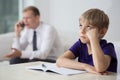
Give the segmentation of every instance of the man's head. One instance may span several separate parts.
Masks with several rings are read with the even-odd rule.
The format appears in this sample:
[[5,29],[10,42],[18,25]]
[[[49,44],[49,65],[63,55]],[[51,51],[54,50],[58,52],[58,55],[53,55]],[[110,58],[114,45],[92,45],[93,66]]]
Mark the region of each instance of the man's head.
[[[108,17],[102,10],[98,9],[90,9],[88,10],[82,14],[82,15],[79,20],[80,21],[80,25],[82,25],[82,28],[85,28],[80,30],[80,32],[80,34],[84,35],[84,37],[88,37],[86,36],[87,28],[94,28],[98,29],[98,32],[100,36],[98,37],[101,38],[105,35],[105,34],[107,31],[109,24],[109,18]],[[81,30],[85,30],[83,31],[81,31]]]
[[36,7],[32,6],[28,6],[30,7],[26,7],[23,11],[23,20],[26,26],[26,27],[34,29],[38,27],[40,20],[40,12],[39,11]]

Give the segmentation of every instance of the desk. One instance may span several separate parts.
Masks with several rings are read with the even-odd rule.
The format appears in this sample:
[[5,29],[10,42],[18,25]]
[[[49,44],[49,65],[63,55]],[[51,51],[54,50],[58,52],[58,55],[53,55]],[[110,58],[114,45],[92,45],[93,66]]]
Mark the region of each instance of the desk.
[[33,70],[29,70],[25,67],[30,66],[37,65],[42,63],[44,62],[40,62],[40,61],[38,62],[34,62],[26,63],[11,65],[5,65],[7,66],[3,65],[0,65],[0,80],[116,80],[120,80],[120,78],[118,79],[116,78],[120,75],[114,74],[116,73],[112,73],[109,75],[99,75],[88,73],[84,73],[75,75],[67,76],[57,74],[48,72],[37,71]]

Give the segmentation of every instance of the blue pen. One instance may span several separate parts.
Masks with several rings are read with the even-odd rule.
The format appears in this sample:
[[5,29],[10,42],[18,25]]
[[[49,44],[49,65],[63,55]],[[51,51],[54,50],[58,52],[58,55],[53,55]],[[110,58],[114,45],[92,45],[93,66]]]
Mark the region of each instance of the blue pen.
[[42,64],[42,67],[47,68],[45,64]]

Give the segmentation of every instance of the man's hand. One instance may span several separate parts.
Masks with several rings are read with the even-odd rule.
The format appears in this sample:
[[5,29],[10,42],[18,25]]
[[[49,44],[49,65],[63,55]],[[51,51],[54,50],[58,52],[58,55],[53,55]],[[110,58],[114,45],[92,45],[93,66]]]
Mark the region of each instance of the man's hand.
[[18,37],[20,37],[20,34],[23,29],[20,24],[24,22],[20,21],[18,21],[15,25],[15,34],[16,32],[15,36]]
[[7,58],[11,58],[20,57],[21,55],[21,51],[20,51],[16,49],[12,49],[12,52],[9,53],[4,56]]

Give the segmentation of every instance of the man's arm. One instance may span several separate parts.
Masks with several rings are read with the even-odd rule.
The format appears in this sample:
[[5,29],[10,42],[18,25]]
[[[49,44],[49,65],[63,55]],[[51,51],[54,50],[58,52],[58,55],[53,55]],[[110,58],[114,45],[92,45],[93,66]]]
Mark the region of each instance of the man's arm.
[[20,50],[21,50],[25,49],[28,44],[27,37],[27,32],[26,27],[24,30],[23,27],[20,26],[20,23],[23,21],[18,21],[15,25],[15,36],[14,41],[12,47],[13,48]]
[[15,25],[15,36],[14,41],[12,45],[12,49],[11,52],[10,52],[4,56],[10,58],[20,57],[22,55],[21,51],[25,49],[28,44],[26,33],[26,30],[24,30],[17,24],[19,24],[19,20]]

